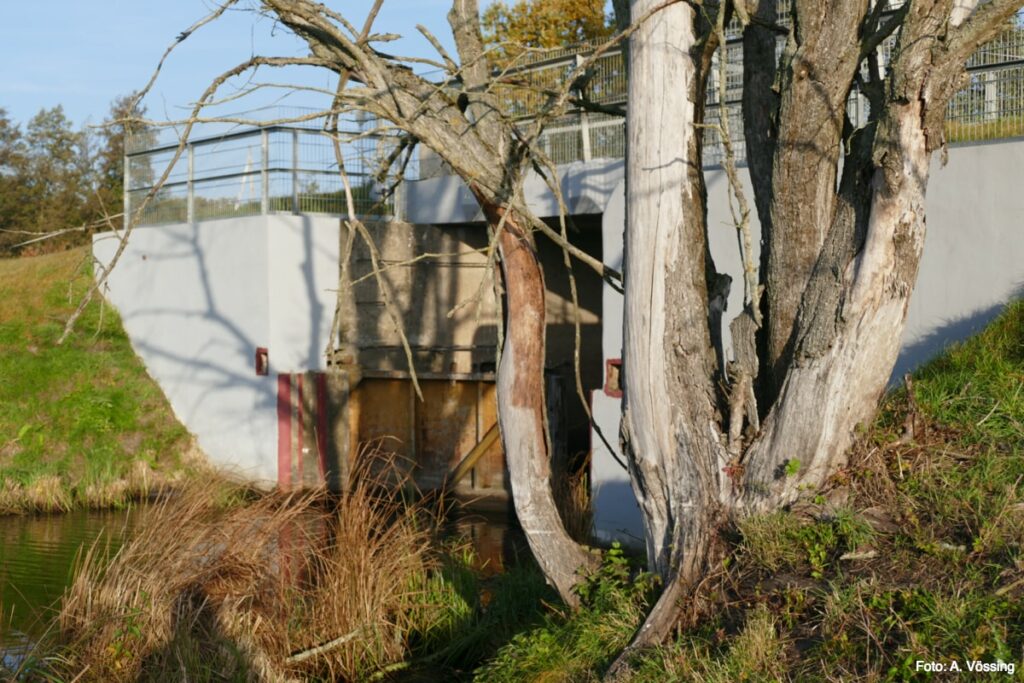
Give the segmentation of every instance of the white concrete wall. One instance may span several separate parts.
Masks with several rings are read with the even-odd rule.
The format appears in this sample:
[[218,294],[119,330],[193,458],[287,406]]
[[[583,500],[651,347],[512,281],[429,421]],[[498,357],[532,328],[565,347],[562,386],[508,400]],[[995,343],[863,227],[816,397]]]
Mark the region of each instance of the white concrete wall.
[[[333,314],[337,280],[339,223],[335,218],[273,215],[138,228],[132,235],[126,253],[111,275],[108,299],[118,309],[135,350],[167,396],[174,411],[215,464],[249,480],[269,482],[277,480],[276,374],[324,368],[324,352]],[[108,235],[97,235],[93,253],[104,263],[110,259],[118,243]],[[270,375],[257,377],[253,363],[256,347],[269,348]]]
[[270,323],[268,348],[272,373],[288,373],[322,369],[326,368],[325,353],[335,309],[339,270],[340,222],[338,218],[302,215],[272,215],[267,217],[268,259],[267,281]]
[[1021,171],[1024,167],[1024,139],[950,147],[948,163],[943,169],[937,155],[933,162],[927,198],[927,238],[916,287],[910,304],[902,349],[894,371],[894,379],[939,353],[948,344],[974,334],[999,313],[1008,300],[1024,296],[1024,185],[1021,180]]

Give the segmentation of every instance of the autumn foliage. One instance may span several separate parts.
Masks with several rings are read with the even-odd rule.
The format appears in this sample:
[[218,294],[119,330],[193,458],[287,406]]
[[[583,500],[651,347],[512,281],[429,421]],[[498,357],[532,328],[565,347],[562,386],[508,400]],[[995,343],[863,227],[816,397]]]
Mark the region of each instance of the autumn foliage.
[[488,46],[495,48],[499,55],[506,59],[512,59],[529,49],[549,49],[602,40],[611,36],[614,31],[612,23],[606,14],[604,0],[518,0],[510,6],[499,0],[486,9],[481,18],[481,24]]

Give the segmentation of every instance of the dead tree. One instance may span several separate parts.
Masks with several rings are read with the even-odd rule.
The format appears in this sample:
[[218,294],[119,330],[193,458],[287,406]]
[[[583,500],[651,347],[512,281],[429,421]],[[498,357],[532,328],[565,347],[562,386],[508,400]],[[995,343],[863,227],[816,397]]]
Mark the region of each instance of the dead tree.
[[[739,0],[730,3],[682,2],[671,4],[645,22],[630,39],[624,349],[625,401],[622,427],[635,490],[643,509],[651,568],[665,580],[665,589],[631,646],[612,668],[611,677],[627,672],[629,652],[666,636],[687,599],[722,558],[718,529],[739,517],[775,510],[793,501],[803,489],[817,489],[842,465],[857,426],[871,422],[894,363],[925,239],[925,198],[931,154],[942,146],[946,104],[963,83],[965,60],[1024,4],[1023,0],[909,0],[893,13],[867,0],[793,0],[790,31],[775,14],[776,0]],[[762,257],[756,285],[732,331],[738,368],[727,383],[718,382],[708,300],[718,276],[708,252],[701,138],[710,52],[720,40],[718,11],[735,12],[744,26],[744,114],[749,164],[762,231]],[[846,114],[846,100],[857,85],[871,102],[870,121],[856,129]],[[892,34],[897,46],[885,71],[879,68],[878,47]],[[659,4],[658,0],[632,0],[634,17]],[[775,61],[776,34],[787,34],[783,56]]]

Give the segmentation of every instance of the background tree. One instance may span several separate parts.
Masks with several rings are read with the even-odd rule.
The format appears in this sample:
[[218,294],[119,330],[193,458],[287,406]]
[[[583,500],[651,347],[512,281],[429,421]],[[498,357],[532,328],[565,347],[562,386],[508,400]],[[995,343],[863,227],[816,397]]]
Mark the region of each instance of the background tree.
[[28,189],[25,183],[27,156],[26,145],[20,128],[8,118],[7,111],[0,107],[0,253],[7,251],[10,246],[24,239],[24,235],[20,235],[15,232],[26,228],[32,212]]
[[498,52],[498,61],[508,61],[530,48],[558,48],[588,42],[597,43],[613,35],[614,27],[606,13],[604,0],[518,0],[511,6],[499,0],[487,7],[480,20],[486,45]]
[[[27,163],[23,177],[30,200],[33,214],[26,229],[40,234],[82,224],[89,219],[87,208],[93,191],[89,140],[86,133],[74,130],[60,105],[53,108],[40,110],[27,124],[25,134],[27,153]],[[64,244],[73,238],[69,235],[55,241]]]
[[[123,191],[123,159],[126,134],[141,134],[145,129],[137,122],[145,113],[144,108],[133,107],[134,95],[126,95],[112,101],[110,113],[100,127],[76,130],[60,106],[40,110],[27,124],[24,131],[0,109],[0,253],[35,253],[66,248],[86,243],[93,232],[104,225],[108,216],[120,214]],[[36,238],[25,250],[16,246]]]

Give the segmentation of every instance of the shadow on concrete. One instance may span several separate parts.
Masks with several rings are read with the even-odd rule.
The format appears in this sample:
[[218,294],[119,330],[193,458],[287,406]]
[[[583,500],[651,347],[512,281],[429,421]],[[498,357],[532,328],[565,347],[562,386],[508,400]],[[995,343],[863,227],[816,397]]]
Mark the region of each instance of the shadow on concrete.
[[995,304],[975,311],[971,314],[946,320],[926,334],[913,342],[902,347],[890,378],[890,384],[899,383],[903,376],[940,354],[951,345],[964,340],[980,332],[1005,309],[1010,302],[1024,297],[1024,282],[1016,287],[1003,303]]

